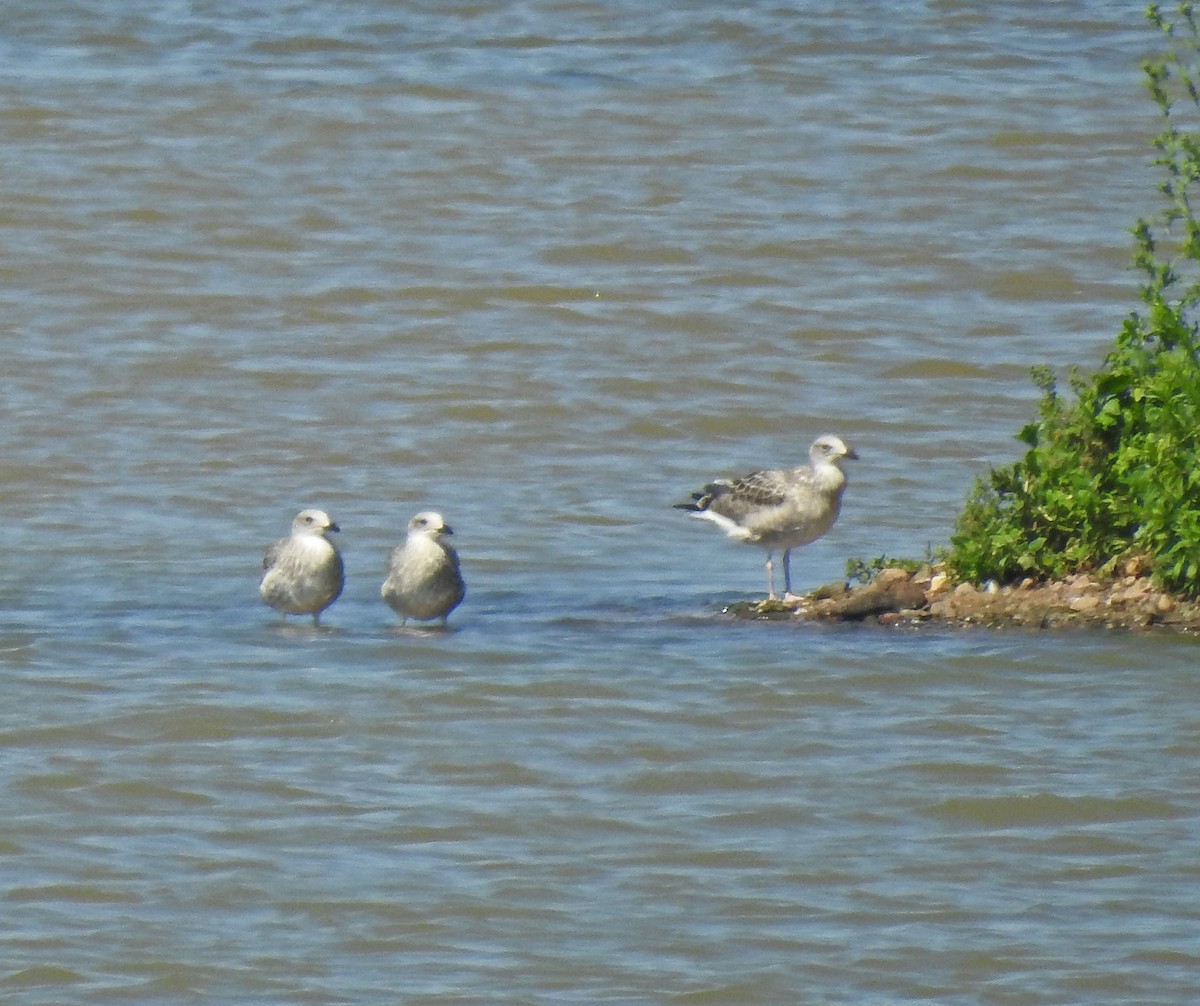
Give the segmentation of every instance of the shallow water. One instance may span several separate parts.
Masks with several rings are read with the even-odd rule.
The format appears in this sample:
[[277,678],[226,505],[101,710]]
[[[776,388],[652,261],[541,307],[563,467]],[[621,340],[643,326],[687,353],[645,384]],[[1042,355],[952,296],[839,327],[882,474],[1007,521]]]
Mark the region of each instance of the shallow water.
[[[1156,126],[1137,68],[1156,39],[1123,4],[861,4],[853,7],[502,3],[388,4],[173,4],[143,14],[99,2],[8,4],[0,64],[0,243],[5,371],[0,496],[8,540],[0,575],[0,792],[0,990],[6,1003],[845,1003],[1190,1003],[1200,974],[1195,907],[1200,712],[1194,641],[1156,636],[1004,634],[745,624],[721,617],[724,604],[763,591],[762,557],[668,508],[709,476],[801,460],[814,435],[837,431],[859,450],[840,523],[792,562],[800,587],[840,577],[849,556],[916,555],[944,541],[975,475],[1012,458],[1036,399],[1029,366],[1095,366],[1137,297],[1126,228],[1156,206],[1147,139]],[[262,550],[305,505],[325,507],[341,525],[349,585],[318,629],[278,620],[255,593]],[[469,594],[446,631],[400,628],[378,596],[386,555],[414,511],[445,512],[462,553]]]

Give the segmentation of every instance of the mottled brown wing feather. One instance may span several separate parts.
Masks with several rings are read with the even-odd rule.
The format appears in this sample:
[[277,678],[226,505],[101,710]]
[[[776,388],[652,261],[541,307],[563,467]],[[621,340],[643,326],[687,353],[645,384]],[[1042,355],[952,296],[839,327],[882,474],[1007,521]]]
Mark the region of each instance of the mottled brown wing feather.
[[736,481],[728,491],[731,503],[735,501],[745,506],[765,507],[781,505],[786,500],[788,485],[784,478],[784,473],[777,471],[758,471],[747,475]]

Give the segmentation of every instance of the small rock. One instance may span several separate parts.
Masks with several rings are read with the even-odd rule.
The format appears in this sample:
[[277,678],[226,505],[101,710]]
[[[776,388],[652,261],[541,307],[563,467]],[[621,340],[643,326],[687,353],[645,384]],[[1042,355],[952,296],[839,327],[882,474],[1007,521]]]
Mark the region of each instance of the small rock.
[[825,600],[813,604],[809,611],[816,617],[851,620],[860,620],[885,613],[922,607],[926,604],[924,591],[919,585],[911,583],[906,574],[897,581],[894,577],[890,583],[878,577],[868,585],[843,597]]
[[934,575],[934,570],[927,564],[920,567],[916,572],[911,575],[910,579],[928,589],[928,587]]
[[1146,597],[1151,592],[1151,584],[1149,580],[1133,578],[1126,578],[1122,582],[1122,587],[1113,590],[1109,596],[1109,604],[1117,606],[1139,601]]
[[806,601],[821,600],[843,596],[850,592],[849,585],[843,581],[839,581],[816,588],[807,596]]
[[944,573],[936,573],[930,578],[927,593],[932,596],[942,593],[948,589],[950,582],[950,577]]
[[1147,556],[1143,555],[1135,555],[1126,560],[1122,567],[1123,572],[1126,576],[1137,577],[1143,576],[1149,569],[1149,561]]
[[909,574],[904,570],[898,567],[888,567],[879,572],[872,583],[881,589],[885,589],[896,583],[910,579]]

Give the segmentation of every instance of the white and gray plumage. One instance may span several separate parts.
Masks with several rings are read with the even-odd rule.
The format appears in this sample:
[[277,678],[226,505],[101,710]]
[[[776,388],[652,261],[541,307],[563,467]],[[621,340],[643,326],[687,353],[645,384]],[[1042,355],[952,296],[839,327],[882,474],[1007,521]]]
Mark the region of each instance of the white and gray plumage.
[[809,451],[810,465],[788,470],[769,470],[754,472],[736,480],[718,479],[708,484],[687,503],[675,504],[676,508],[690,511],[693,516],[713,522],[733,539],[761,546],[767,550],[766,566],[770,599],[775,597],[773,557],[776,550],[782,549],[786,598],[792,598],[790,575],[790,552],[792,548],[808,544],[826,533],[838,518],[846,477],[840,466],[844,459],[857,459],[858,455],[837,436],[823,435],[814,441]]
[[344,569],[341,555],[326,535],[341,530],[323,510],[307,509],[298,513],[292,522],[290,535],[275,542],[266,550],[263,562],[264,573],[259,588],[262,599],[285,616],[289,614],[312,614],[314,624],[319,624],[319,615],[339,597],[344,585]]
[[414,516],[409,523],[405,542],[390,552],[387,577],[381,587],[381,594],[386,603],[401,616],[403,625],[410,618],[419,620],[440,619],[444,626],[449,615],[463,600],[465,589],[457,551],[442,539],[453,532],[438,512],[424,511]]

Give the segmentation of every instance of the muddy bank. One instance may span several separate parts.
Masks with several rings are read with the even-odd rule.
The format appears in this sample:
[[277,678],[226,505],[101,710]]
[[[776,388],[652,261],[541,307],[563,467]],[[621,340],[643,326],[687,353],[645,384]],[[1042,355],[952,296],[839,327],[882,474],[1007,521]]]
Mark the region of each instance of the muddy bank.
[[776,601],[738,602],[725,610],[732,616],[751,619],[784,619],[797,618],[833,621],[867,621],[879,624],[909,626],[929,624],[1000,627],[1060,628],[1073,626],[1133,630],[1154,629],[1200,633],[1200,604],[1176,598],[1157,589],[1148,576],[1133,573],[1104,582],[1084,574],[1053,582],[1026,581],[1018,586],[978,585],[954,582],[938,568],[927,566],[912,574],[900,568],[886,568],[864,585],[833,584],[819,589],[792,602]]

